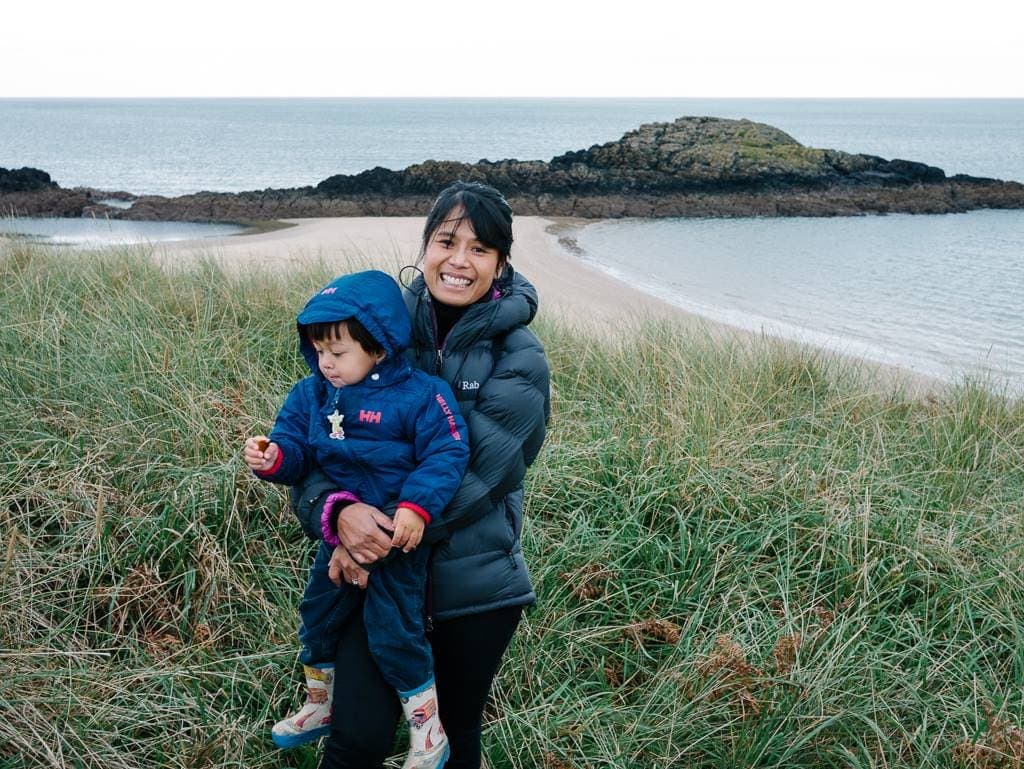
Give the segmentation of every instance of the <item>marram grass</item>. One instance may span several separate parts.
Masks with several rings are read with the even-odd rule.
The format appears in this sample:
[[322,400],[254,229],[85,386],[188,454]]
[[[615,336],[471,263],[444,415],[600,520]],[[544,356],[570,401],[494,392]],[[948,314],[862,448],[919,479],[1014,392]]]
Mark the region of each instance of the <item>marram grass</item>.
[[[538,323],[553,369],[554,412],[547,445],[528,479],[524,547],[541,601],[525,618],[495,685],[484,744],[491,767],[1019,767],[1024,757],[1021,717],[1024,679],[1024,407],[968,382],[922,397],[868,386],[856,366],[769,341],[741,345],[686,333],[668,324],[636,323],[604,342],[555,322]],[[288,388],[306,367],[295,351],[292,317],[310,293],[333,276],[321,265],[297,274],[227,272],[214,262],[161,270],[143,250],[77,255],[10,243],[0,251],[0,436],[0,767],[315,767],[314,747],[281,754],[269,744],[269,726],[297,702],[296,610],[311,549],[292,520],[282,489],[254,480],[238,459],[242,437],[267,426]]]

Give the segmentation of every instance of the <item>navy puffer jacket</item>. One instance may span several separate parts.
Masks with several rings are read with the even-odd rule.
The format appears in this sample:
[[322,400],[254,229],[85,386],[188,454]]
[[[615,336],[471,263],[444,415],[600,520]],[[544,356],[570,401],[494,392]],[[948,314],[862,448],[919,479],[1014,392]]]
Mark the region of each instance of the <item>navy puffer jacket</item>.
[[[410,323],[398,284],[381,271],[367,271],[339,277],[309,300],[297,319],[299,347],[312,372],[292,388],[268,437],[281,447],[278,462],[269,471],[256,473],[265,480],[292,485],[308,475],[312,467],[319,466],[335,485],[384,510],[403,502],[432,520],[441,514],[459,486],[469,453],[465,438],[465,424],[451,405],[455,399],[447,383],[414,368],[403,354],[410,340]],[[336,322],[350,317],[358,320],[383,347],[387,355],[359,382],[335,389],[320,372],[316,350],[300,329],[304,325]]]
[[[541,448],[550,411],[549,368],[542,344],[527,327],[536,315],[538,303],[536,289],[509,266],[495,285],[493,301],[475,303],[464,312],[438,352],[431,299],[421,275],[406,291],[405,299],[412,325],[412,338],[407,353],[415,367],[450,383],[469,431],[470,463],[459,490],[440,518],[428,526],[425,539],[436,544],[432,558],[431,597],[433,617],[441,620],[499,608],[532,603],[536,601],[520,546],[523,514],[523,478]],[[315,535],[313,521],[319,522],[318,502],[331,485],[322,478],[311,477],[301,490],[295,506],[308,533]]]
[[407,352],[415,366],[450,383],[469,430],[470,462],[460,488],[429,536],[447,536],[435,549],[432,572],[433,614],[440,619],[536,601],[520,546],[523,510],[523,478],[541,448],[550,411],[549,369],[542,344],[527,326],[537,314],[536,289],[509,266],[495,285],[497,296],[491,301],[471,305],[450,332],[439,353],[436,343],[431,299],[421,275],[412,283],[405,297],[413,327],[412,340]]

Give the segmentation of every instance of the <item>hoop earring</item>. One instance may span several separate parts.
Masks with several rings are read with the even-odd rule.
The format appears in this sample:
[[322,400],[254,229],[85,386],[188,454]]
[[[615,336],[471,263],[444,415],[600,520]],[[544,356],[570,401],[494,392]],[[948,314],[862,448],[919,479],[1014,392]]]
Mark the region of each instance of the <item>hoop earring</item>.
[[415,274],[407,283],[406,278],[406,271],[410,270],[416,273],[420,276],[423,276],[423,271],[418,267],[419,261],[414,265],[406,265],[400,268],[398,279],[398,281],[402,287],[408,290],[411,290],[411,284],[415,279]]

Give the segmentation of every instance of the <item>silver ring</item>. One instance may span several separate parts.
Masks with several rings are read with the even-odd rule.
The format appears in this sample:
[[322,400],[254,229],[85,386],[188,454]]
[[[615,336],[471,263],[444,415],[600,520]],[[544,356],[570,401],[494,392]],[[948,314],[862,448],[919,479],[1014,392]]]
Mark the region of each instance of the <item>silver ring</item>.
[[358,578],[352,580],[352,584],[355,585],[359,585],[360,581]]

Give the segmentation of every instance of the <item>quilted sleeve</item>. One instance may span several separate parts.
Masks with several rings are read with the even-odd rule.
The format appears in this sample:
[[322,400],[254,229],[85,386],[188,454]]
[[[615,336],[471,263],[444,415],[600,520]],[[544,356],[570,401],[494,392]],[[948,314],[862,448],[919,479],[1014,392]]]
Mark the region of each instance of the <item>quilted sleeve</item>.
[[504,349],[487,381],[482,384],[475,407],[467,416],[471,449],[469,465],[462,483],[444,514],[444,522],[432,523],[427,530],[424,540],[432,542],[442,539],[451,531],[470,524],[488,513],[495,503],[522,483],[527,469],[536,457],[544,440],[550,409],[550,372],[542,344],[529,329],[521,328],[509,334],[505,341]]

